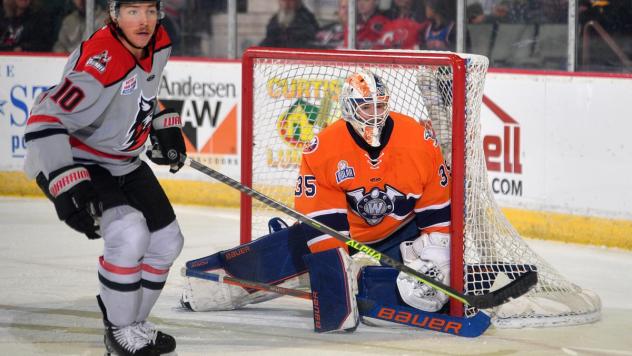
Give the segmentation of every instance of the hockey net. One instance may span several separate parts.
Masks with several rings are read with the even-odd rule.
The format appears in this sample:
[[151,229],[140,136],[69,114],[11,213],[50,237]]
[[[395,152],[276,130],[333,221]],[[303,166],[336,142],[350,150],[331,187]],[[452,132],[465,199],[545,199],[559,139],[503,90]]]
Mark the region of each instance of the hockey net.
[[[361,68],[369,69],[381,77],[392,94],[389,103],[391,110],[431,123],[439,141],[446,160],[452,167],[453,188],[452,195],[452,247],[451,286],[468,294],[487,293],[497,279],[512,278],[529,269],[537,269],[539,281],[536,287],[526,295],[490,311],[493,323],[499,327],[516,327],[570,325],[592,322],[600,318],[600,300],[597,295],[568,281],[546,262],[532,251],[504,216],[497,204],[489,186],[479,122],[484,83],[488,62],[486,57],[467,54],[387,51],[383,52],[262,49],[247,50],[243,62],[242,153],[242,183],[292,207],[294,189],[303,147],[319,132],[341,116],[337,97],[343,81],[348,75]],[[268,233],[267,221],[272,217],[279,216],[292,224],[292,219],[244,195],[241,202],[241,243]],[[476,311],[452,301],[450,311],[452,315],[472,316]]]

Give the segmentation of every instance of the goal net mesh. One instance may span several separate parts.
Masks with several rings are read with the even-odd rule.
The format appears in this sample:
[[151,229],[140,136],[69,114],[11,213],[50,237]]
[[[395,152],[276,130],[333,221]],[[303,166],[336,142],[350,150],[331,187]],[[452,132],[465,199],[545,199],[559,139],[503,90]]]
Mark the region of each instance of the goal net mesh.
[[[359,69],[368,69],[381,77],[390,91],[390,109],[432,124],[447,162],[451,163],[452,145],[465,149],[463,264],[465,294],[480,294],[488,292],[502,275],[510,279],[529,269],[537,269],[539,281],[536,287],[526,295],[491,310],[492,322],[499,327],[547,326],[580,324],[598,320],[600,316],[600,301],[597,295],[568,281],[529,247],[505,217],[496,202],[489,186],[481,135],[480,116],[484,83],[488,60],[483,56],[459,54],[466,62],[465,89],[465,142],[452,142],[453,89],[454,78],[452,67],[447,65],[413,64],[360,62],[342,59],[303,60],[296,58],[254,58],[253,63],[253,78],[244,78],[244,84],[252,87],[252,142],[243,142],[252,145],[252,188],[293,208],[293,194],[303,149],[313,136],[341,117],[338,96],[345,78]],[[267,221],[277,215],[292,224],[294,220],[256,201],[252,201],[252,224],[251,237],[255,238],[268,233]],[[476,311],[466,307],[465,316],[472,316]]]

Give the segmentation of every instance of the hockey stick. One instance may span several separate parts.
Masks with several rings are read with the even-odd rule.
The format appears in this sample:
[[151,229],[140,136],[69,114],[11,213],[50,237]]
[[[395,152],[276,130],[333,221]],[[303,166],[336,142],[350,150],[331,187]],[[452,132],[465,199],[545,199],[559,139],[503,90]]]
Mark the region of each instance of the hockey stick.
[[233,179],[190,158],[186,157],[183,161],[184,164],[236,189],[275,209],[276,209],[305,224],[343,242],[348,246],[365,253],[379,262],[390,266],[415,278],[421,282],[467,305],[481,309],[488,309],[505,303],[524,294],[537,283],[537,272],[529,271],[496,291],[481,295],[466,295],[407,266],[396,260],[344,235],[339,232],[280,203],[257,191],[245,186]]
[[286,295],[304,299],[311,300],[312,298],[310,293],[305,291],[281,287],[265,283],[250,281],[225,275],[224,276],[213,273],[193,270],[183,266],[182,271],[183,276],[198,278],[241,287],[272,292],[282,295]]

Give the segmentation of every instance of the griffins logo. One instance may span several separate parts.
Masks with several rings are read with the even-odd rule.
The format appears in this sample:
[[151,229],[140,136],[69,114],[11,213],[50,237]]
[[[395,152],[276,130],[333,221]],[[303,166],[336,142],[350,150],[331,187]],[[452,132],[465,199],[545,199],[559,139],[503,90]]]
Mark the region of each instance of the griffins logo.
[[395,205],[397,200],[405,199],[405,195],[388,185],[385,185],[385,191],[375,187],[368,193],[365,193],[365,188],[360,188],[346,193],[348,200],[353,211],[362,217],[369,225],[373,226],[378,224],[388,215],[394,212],[396,209]]
[[144,145],[150,132],[150,128],[155,102],[154,97],[145,98],[141,92],[138,104],[138,108],[135,119],[127,134],[125,144],[121,152],[130,152],[136,150]]

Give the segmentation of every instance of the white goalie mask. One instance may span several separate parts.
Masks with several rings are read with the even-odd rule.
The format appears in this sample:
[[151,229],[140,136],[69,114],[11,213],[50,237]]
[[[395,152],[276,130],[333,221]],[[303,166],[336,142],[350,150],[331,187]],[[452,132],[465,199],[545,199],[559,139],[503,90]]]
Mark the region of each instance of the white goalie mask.
[[380,145],[380,136],[386,120],[389,114],[389,94],[387,88],[378,76],[366,70],[361,70],[347,77],[343,85],[340,97],[340,104],[343,119],[351,124],[355,131],[371,146],[376,147]]

